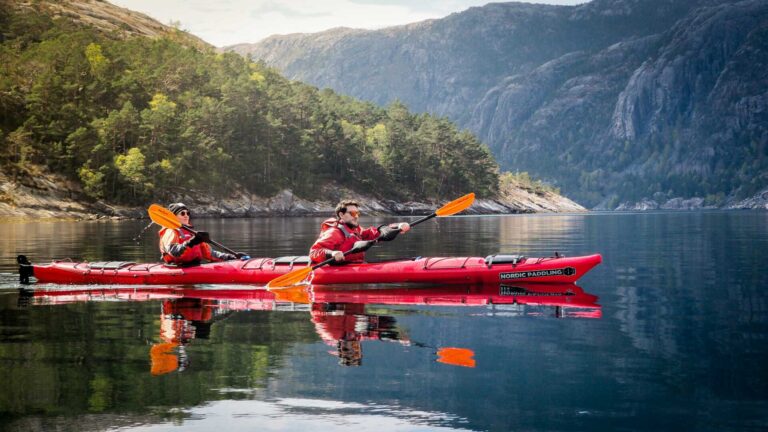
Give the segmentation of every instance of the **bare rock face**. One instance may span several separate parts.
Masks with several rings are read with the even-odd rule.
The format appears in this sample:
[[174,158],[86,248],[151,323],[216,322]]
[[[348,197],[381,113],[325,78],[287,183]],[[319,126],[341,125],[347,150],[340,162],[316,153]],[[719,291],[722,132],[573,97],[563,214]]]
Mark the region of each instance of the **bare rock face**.
[[401,100],[413,110],[448,116],[480,137],[490,147],[504,170],[529,172],[533,177],[547,180],[569,196],[589,206],[654,201],[661,207],[671,199],[722,196],[721,206],[752,196],[768,186],[768,4],[765,0],[596,0],[579,6],[552,6],[515,3],[494,3],[436,20],[373,31],[339,29],[317,34],[272,37],[258,44],[232,48],[276,67],[291,77],[381,104]]
[[661,206],[662,209],[669,210],[694,210],[705,209],[704,199],[699,197],[689,198],[691,199],[676,198],[669,200]]
[[[290,190],[285,189],[268,198],[244,195],[221,199],[204,195],[179,195],[175,201],[181,201],[193,208],[196,217],[257,217],[280,216],[332,216],[337,203],[341,198],[356,200],[364,214],[375,215],[386,215],[390,214],[416,216],[430,214],[446,202],[397,202],[343,190],[339,198],[332,201],[320,199],[310,200],[297,196]],[[553,193],[536,194],[518,190],[515,195],[508,195],[502,199],[477,199],[469,209],[465,210],[463,214],[512,214],[519,213],[580,212],[587,211],[583,207],[568,199]]]
[[700,197],[686,198],[676,197],[661,203],[655,200],[647,198],[637,202],[625,202],[620,204],[615,210],[620,211],[639,211],[662,210],[687,211],[714,209],[718,207],[706,203],[705,199]]
[[77,185],[67,181],[59,176],[49,175],[27,176],[17,179],[0,171],[0,217],[7,218],[47,217],[52,218],[75,218],[79,219],[96,218],[93,210],[78,201]]
[[[283,190],[270,197],[262,197],[246,194],[241,194],[223,198],[192,191],[179,192],[167,203],[159,203],[166,206],[172,202],[183,202],[192,209],[196,217],[258,217],[281,216],[332,216],[337,202],[342,198],[357,200],[362,210],[368,215],[429,215],[446,202],[397,202],[360,194],[333,186],[339,192],[333,200],[323,199],[310,200],[296,195],[290,190]],[[74,183],[68,182],[61,177],[48,174],[41,175],[33,180],[27,179],[25,183],[14,181],[0,171],[0,218],[59,218],[92,220],[107,218],[148,218],[146,207],[127,207],[87,201]],[[523,190],[516,190],[501,199],[479,199],[463,214],[497,214],[551,212],[580,212],[586,210],[576,203],[553,192],[534,193]]]
[[732,209],[761,209],[768,210],[768,187],[753,196],[729,205],[728,204],[727,208]]
[[616,209],[616,211],[643,211],[656,210],[659,208],[659,204],[655,201],[650,199],[645,199],[636,203],[626,202],[619,205]]
[[283,190],[269,200],[266,208],[260,210],[273,214],[278,214],[294,216],[305,215],[314,215],[322,213],[332,213],[333,208],[330,204],[321,201],[313,202],[297,197],[289,190]]

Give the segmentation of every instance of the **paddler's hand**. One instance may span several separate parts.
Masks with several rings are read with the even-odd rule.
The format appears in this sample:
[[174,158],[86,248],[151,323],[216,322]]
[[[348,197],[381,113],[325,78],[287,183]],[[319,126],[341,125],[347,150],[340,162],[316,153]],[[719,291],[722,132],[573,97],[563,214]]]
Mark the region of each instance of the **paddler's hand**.
[[249,257],[246,253],[238,252],[235,255],[236,258],[242,260],[246,260],[250,259],[250,255]]
[[208,232],[202,231],[198,231],[194,236],[194,237],[187,242],[187,246],[193,247],[201,243],[210,241],[210,236]]
[[339,251],[333,251],[331,254],[332,258],[337,262],[340,262],[344,260],[344,256],[343,252]]
[[376,241],[391,241],[395,239],[399,233],[403,233],[409,231],[411,226],[407,223],[399,223],[379,227],[379,236]]

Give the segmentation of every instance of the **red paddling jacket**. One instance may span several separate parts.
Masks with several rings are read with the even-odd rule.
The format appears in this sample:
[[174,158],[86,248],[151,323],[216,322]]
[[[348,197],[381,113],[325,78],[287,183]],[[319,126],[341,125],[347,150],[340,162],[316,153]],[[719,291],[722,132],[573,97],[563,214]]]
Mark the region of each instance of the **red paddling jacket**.
[[[332,252],[336,250],[345,252],[351,249],[356,241],[363,240],[373,240],[379,237],[379,230],[375,227],[370,227],[364,230],[360,226],[352,228],[344,224],[340,224],[338,219],[331,218],[324,221],[321,225],[321,234],[317,241],[310,248],[309,256],[313,264],[321,262],[331,257]],[[363,262],[365,255],[364,251],[345,256],[345,262]]]
[[[195,265],[200,263],[204,260],[217,262],[224,260],[221,253],[211,250],[210,246],[206,243],[201,243],[191,247],[182,245],[195,236],[185,230],[171,230],[164,228],[159,231],[160,241],[159,246],[163,261],[169,264],[184,265]],[[164,238],[169,231],[174,235],[170,238]]]

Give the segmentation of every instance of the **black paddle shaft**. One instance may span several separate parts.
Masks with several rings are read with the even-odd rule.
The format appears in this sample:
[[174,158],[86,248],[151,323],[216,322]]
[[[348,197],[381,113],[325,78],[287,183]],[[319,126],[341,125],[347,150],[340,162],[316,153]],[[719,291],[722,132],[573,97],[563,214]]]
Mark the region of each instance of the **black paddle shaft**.
[[420,219],[410,224],[410,226],[414,226],[433,218],[437,216],[437,213],[433,213]]
[[17,255],[17,262],[19,266],[19,283],[26,285],[30,284],[29,278],[34,275],[34,268],[31,263],[25,255]]
[[[361,241],[357,241],[351,249],[343,253],[344,256],[351,254],[365,251],[371,247],[376,243],[376,240],[370,240],[366,241],[362,239]],[[332,257],[324,261],[314,265],[312,267],[313,270],[322,267],[331,263],[336,259]]]
[[[237,252],[234,251],[217,242],[213,240],[209,240],[209,243],[233,255],[237,255]],[[189,226],[184,224],[180,225],[186,230],[191,233],[196,235],[198,231],[196,231]]]

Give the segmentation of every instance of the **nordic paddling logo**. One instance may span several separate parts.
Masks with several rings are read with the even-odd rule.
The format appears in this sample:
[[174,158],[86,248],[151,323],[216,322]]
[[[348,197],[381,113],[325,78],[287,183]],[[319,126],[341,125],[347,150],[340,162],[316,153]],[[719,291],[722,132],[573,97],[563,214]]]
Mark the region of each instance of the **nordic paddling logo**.
[[566,267],[566,268],[546,270],[536,271],[510,272],[499,273],[500,280],[514,280],[540,277],[559,276],[571,276],[576,274],[576,269],[573,267]]

